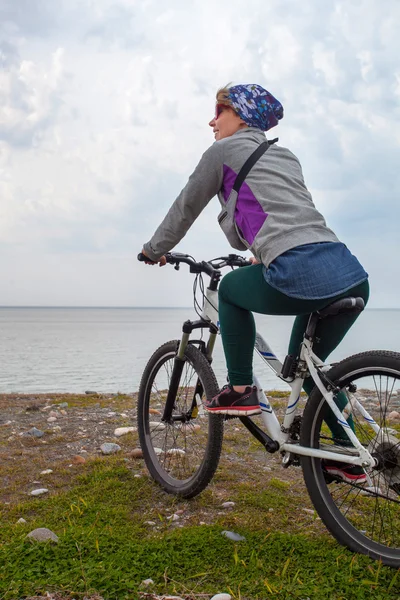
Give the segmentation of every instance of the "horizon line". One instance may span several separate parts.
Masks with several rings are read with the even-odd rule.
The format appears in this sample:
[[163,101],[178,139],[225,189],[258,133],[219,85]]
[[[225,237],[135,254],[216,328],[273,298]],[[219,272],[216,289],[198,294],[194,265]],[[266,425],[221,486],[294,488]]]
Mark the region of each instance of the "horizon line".
[[[109,306],[81,305],[0,305],[0,309],[142,309],[146,310],[157,309],[161,310],[168,309],[193,309],[193,306],[115,306],[107,305]],[[363,310],[400,310],[400,307],[367,307]],[[261,312],[256,314],[262,314]]]
[[64,309],[62,308],[75,309],[130,309],[182,309],[193,308],[193,306],[127,306],[112,306],[78,305],[0,305],[0,309],[27,309],[25,308],[33,309],[37,308],[44,309],[42,308],[50,309],[57,308]]

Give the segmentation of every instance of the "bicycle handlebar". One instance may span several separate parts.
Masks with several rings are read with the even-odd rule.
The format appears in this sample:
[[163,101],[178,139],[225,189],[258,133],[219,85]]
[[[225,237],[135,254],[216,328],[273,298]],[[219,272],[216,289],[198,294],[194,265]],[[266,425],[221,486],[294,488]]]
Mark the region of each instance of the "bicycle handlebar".
[[[205,273],[212,276],[222,268],[226,266],[237,267],[249,266],[253,264],[243,257],[233,254],[229,254],[228,256],[216,258],[209,261],[196,262],[191,256],[181,253],[165,253],[166,263],[175,265],[178,270],[181,262],[189,265],[191,273]],[[138,253],[137,259],[142,262],[145,262],[157,264],[142,253]]]

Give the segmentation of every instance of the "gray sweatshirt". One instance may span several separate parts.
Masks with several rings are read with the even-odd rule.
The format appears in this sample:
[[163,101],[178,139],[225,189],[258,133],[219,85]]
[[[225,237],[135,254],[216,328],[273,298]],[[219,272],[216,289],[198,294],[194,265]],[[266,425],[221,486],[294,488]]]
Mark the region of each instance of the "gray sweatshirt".
[[[327,227],[324,219],[315,207],[304,182],[301,166],[297,158],[287,149],[273,144],[263,155],[250,171],[240,189],[235,210],[235,222],[244,245],[267,267],[274,259],[288,250],[297,246],[320,242],[338,242],[336,235]],[[143,246],[150,259],[155,261],[176,246],[211,199],[217,195],[223,208],[227,202],[236,177],[244,163],[253,152],[266,138],[262,131],[254,128],[240,129],[233,135],[216,142],[206,150],[188,181],[149,242]]]

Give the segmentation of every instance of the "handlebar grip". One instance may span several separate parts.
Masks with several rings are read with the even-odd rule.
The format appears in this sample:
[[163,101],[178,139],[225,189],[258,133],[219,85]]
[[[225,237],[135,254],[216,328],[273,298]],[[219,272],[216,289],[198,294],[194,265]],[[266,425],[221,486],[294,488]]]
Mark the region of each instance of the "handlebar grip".
[[155,265],[155,261],[153,261],[148,257],[142,253],[139,253],[137,256],[137,260],[141,262],[147,262],[154,263]]

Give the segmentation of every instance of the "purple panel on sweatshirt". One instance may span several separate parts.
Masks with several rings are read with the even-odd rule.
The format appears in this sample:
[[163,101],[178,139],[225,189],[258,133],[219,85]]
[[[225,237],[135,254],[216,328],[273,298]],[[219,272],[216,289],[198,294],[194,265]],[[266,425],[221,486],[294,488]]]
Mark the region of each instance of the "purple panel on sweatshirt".
[[224,164],[223,167],[223,184],[222,189],[225,202],[227,201],[232,190],[237,175],[231,168]]
[[[251,245],[264,223],[268,216],[264,211],[247,184],[244,181],[240,189],[235,211],[235,221],[241,232],[244,239]],[[222,190],[225,201],[226,203],[233,187],[237,175],[229,166],[224,165],[223,170],[223,186]]]

